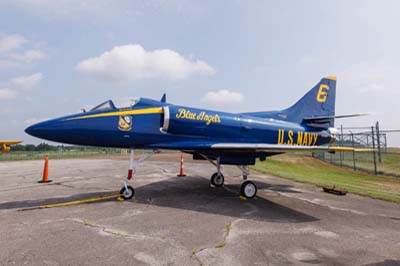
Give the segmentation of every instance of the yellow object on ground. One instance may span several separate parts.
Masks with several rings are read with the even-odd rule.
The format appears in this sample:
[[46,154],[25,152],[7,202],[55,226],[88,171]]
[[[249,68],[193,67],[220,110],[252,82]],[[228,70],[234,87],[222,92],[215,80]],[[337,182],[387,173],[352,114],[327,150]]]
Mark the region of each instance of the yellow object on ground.
[[114,195],[102,196],[98,197],[80,200],[73,201],[61,203],[54,204],[44,205],[37,207],[40,209],[52,208],[59,207],[70,206],[77,205],[85,203],[90,203],[98,201],[110,199],[114,198],[118,198],[122,195],[120,194],[116,194]]

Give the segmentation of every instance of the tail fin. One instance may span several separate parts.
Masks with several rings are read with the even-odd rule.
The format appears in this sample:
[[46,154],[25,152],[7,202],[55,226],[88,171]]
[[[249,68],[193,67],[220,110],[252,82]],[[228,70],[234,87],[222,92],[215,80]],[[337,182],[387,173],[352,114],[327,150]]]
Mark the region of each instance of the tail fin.
[[[309,91],[297,102],[292,106],[280,112],[282,115],[287,116],[285,120],[298,123],[304,122],[310,126],[322,128],[334,127],[335,106],[336,84],[336,76],[328,76],[321,79],[322,80]],[[326,117],[322,121],[317,118]]]

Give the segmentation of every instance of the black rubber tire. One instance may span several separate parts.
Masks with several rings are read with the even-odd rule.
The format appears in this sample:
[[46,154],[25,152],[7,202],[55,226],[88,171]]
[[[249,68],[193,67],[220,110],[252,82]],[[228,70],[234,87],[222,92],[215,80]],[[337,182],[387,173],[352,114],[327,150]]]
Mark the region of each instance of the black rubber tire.
[[[246,181],[242,183],[240,191],[241,191],[241,196],[242,196],[248,199],[251,199],[255,197],[257,193],[257,187],[254,182],[250,181]],[[248,188],[246,189],[247,186],[251,186],[251,189]],[[249,194],[250,191],[253,194]]]
[[128,191],[127,192],[125,187],[124,185],[120,191],[121,196],[124,200],[128,200],[132,198],[133,198],[134,194],[135,194],[135,190],[130,186],[127,186]]
[[[219,176],[217,172],[212,175],[210,180],[211,184],[215,186],[216,187],[222,187],[224,184],[224,177],[221,173],[220,176]],[[222,178],[222,183],[221,181]]]

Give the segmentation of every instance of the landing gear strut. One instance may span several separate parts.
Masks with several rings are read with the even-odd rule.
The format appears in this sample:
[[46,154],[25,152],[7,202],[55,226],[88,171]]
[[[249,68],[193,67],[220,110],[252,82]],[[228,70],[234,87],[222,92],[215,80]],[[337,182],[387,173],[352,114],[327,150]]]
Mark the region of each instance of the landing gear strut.
[[139,159],[137,160],[134,159],[134,149],[130,149],[130,157],[128,175],[126,179],[125,181],[124,179],[124,184],[120,191],[121,196],[124,200],[128,200],[134,197],[135,192],[134,188],[128,185],[128,183],[133,177],[136,172],[139,163],[143,162],[146,159],[150,157],[154,154],[159,152],[155,150],[152,153],[146,154],[141,155]]
[[208,160],[217,168],[217,172],[212,175],[210,181],[211,185],[215,186],[216,187],[222,187],[224,184],[224,177],[221,171],[221,168],[219,156],[216,161],[216,162],[213,161],[208,158],[206,159]]

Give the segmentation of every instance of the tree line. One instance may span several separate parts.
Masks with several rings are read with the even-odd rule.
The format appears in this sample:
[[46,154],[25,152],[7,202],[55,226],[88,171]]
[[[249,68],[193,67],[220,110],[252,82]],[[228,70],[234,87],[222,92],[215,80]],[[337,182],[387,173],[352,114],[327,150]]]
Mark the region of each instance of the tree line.
[[76,146],[62,145],[53,145],[46,143],[41,143],[37,145],[31,144],[23,144],[13,145],[12,147],[12,151],[64,151],[72,151],[70,150],[79,151],[86,151],[91,150],[89,151],[103,150],[103,148],[91,147]]

